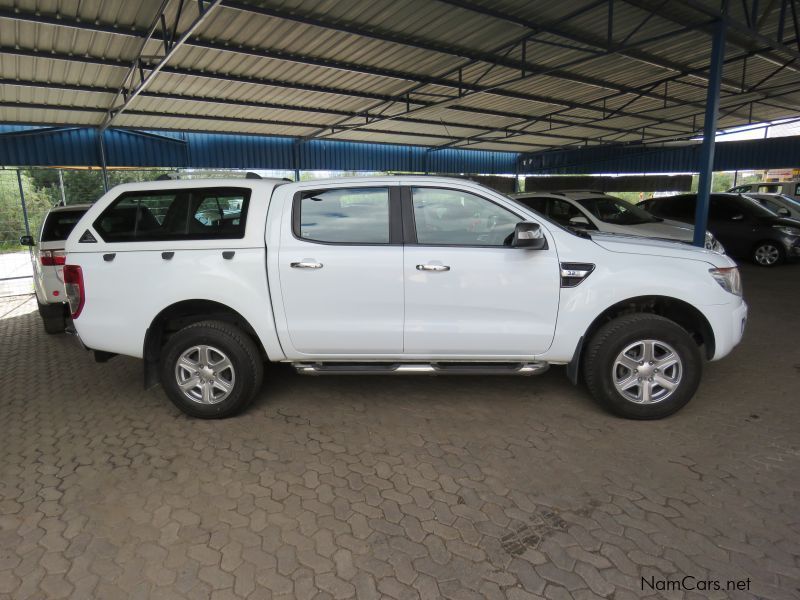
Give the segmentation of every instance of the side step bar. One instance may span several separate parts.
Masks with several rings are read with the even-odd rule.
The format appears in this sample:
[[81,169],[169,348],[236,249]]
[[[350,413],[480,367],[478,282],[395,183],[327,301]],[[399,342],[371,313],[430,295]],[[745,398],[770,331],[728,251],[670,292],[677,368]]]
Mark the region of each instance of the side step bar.
[[447,362],[425,363],[353,363],[333,362],[299,363],[291,363],[299,374],[316,375],[330,374],[351,375],[377,374],[375,375],[426,374],[430,375],[443,374],[485,375],[523,375],[528,376],[541,374],[548,370],[549,364],[544,362],[493,363],[489,362]]

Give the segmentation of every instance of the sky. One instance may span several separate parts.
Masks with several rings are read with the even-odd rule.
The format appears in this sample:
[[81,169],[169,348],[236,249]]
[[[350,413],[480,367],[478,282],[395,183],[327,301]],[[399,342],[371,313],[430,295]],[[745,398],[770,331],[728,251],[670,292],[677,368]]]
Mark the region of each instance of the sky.
[[785,119],[777,121],[771,122],[767,129],[764,123],[753,124],[735,128],[728,129],[723,132],[718,132],[715,139],[720,142],[729,141],[755,139],[763,139],[765,135],[765,128],[769,138],[800,135],[800,121],[793,119]]

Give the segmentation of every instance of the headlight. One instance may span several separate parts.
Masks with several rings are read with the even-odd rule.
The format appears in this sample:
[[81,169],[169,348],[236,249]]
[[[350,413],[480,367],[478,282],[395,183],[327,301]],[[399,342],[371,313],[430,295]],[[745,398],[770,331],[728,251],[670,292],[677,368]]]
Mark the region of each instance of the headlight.
[[792,236],[800,236],[800,228],[793,227],[789,226],[777,225],[772,226],[782,233]]
[[726,268],[713,268],[708,271],[721,287],[730,293],[738,296],[742,296],[742,286],[741,279],[738,267],[730,267]]

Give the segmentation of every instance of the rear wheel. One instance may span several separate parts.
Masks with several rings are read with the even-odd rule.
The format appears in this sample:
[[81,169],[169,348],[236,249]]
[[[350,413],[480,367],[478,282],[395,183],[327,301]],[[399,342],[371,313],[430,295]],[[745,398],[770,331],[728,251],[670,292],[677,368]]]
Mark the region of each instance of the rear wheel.
[[784,259],[784,252],[782,247],[778,243],[770,241],[764,241],[756,245],[753,251],[753,261],[760,266],[771,267],[780,264]]
[[616,318],[600,328],[589,341],[584,361],[584,375],[587,386],[595,399],[615,414],[631,419],[658,419],[672,414],[684,406],[693,396],[699,384],[702,367],[702,358],[698,346],[687,331],[669,319],[653,314],[633,314]]
[[67,310],[64,304],[60,303],[56,304],[46,304],[38,303],[38,308],[44,327],[46,333],[51,335],[64,333],[66,326],[66,314]]
[[234,325],[219,321],[203,321],[185,327],[170,337],[162,351],[160,367],[162,384],[171,401],[182,411],[191,416],[202,418],[224,418],[234,415],[246,407],[260,388],[263,376],[263,364],[258,349],[252,339]]

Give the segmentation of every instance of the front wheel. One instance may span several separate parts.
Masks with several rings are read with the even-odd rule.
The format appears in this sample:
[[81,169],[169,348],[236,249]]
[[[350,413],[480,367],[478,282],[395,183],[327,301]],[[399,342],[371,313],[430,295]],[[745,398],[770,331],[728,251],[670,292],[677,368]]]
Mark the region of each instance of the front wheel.
[[190,416],[202,418],[224,418],[234,415],[246,407],[260,388],[263,375],[263,365],[258,349],[252,339],[235,326],[225,322],[208,320],[192,324],[182,329],[170,337],[162,351],[160,365],[160,372],[162,384],[170,400],[183,412]]
[[757,244],[753,251],[753,260],[758,266],[771,267],[780,264],[784,259],[784,253],[783,249],[778,243],[770,241],[765,241]]
[[673,414],[690,401],[699,385],[702,368],[702,359],[699,348],[688,332],[673,321],[657,315],[640,313],[619,317],[603,325],[589,341],[584,360],[584,378],[591,393],[598,402],[619,416],[634,419],[658,419]]

